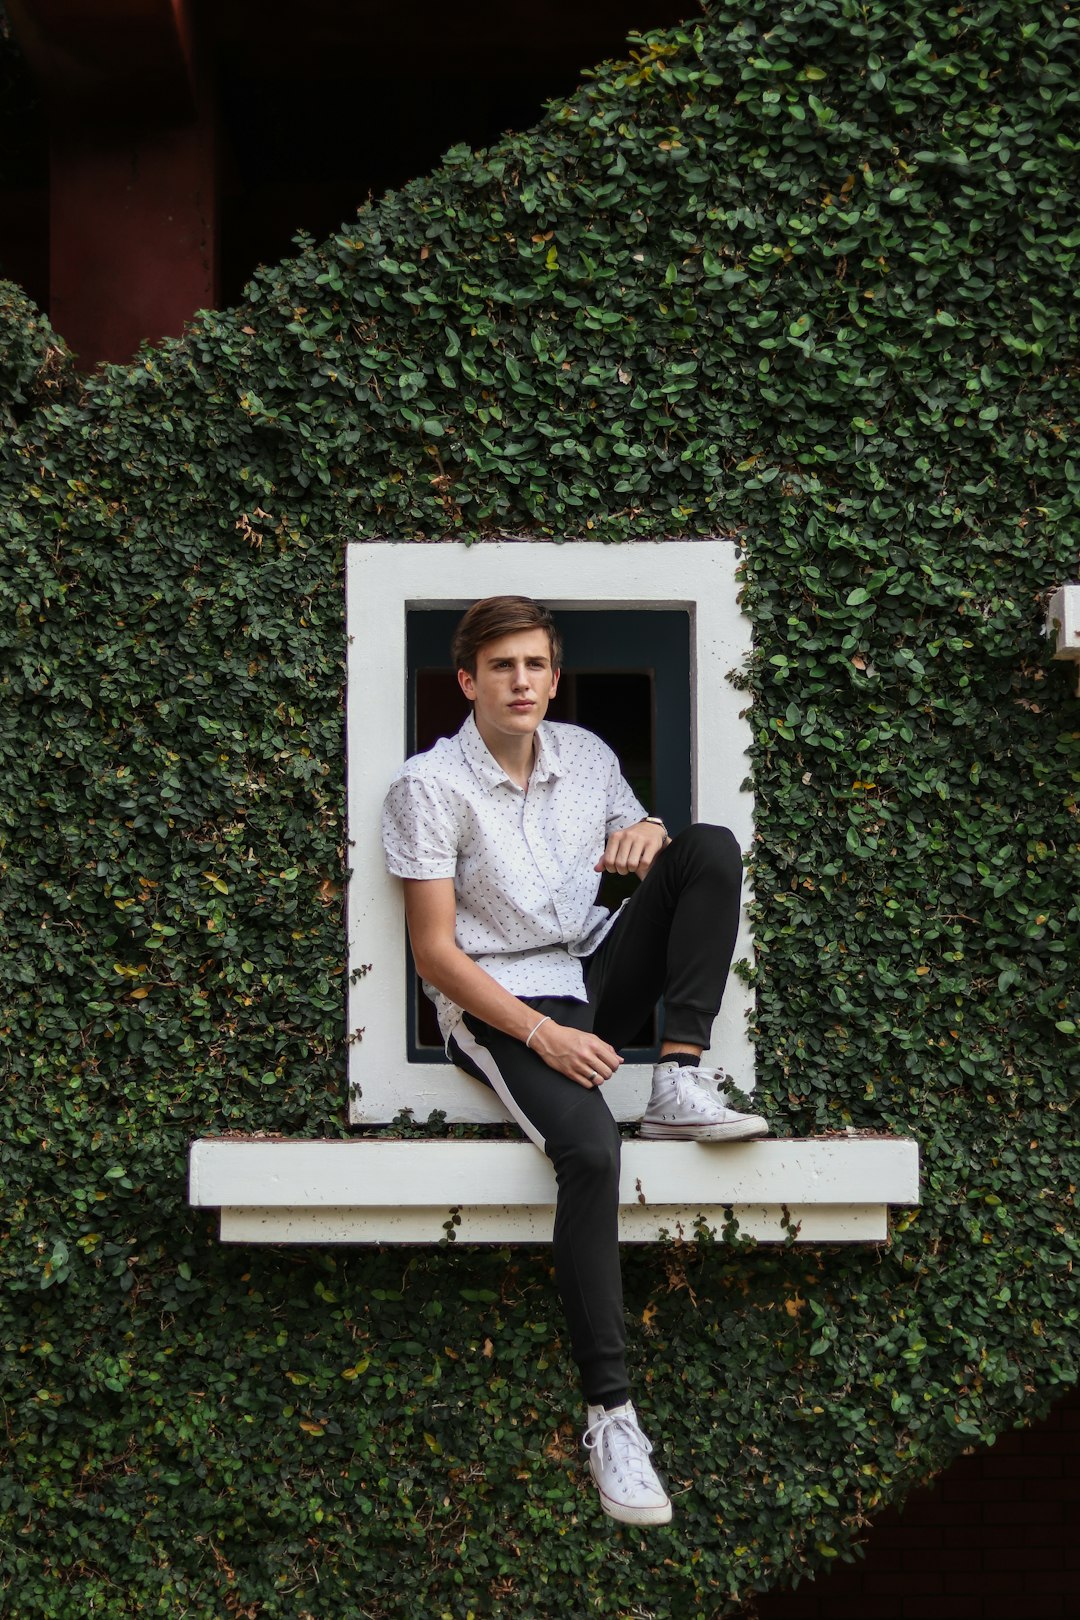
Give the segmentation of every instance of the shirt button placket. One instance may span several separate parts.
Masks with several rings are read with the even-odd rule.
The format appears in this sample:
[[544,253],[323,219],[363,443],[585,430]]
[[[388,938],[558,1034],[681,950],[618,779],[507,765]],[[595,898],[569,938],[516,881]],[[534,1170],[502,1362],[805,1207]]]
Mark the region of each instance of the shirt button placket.
[[[560,926],[565,928],[566,920],[558,905],[561,872],[558,862],[551,859],[546,841],[542,835],[541,826],[543,811],[541,792],[535,787],[525,794],[522,810],[522,823],[525,840],[543,880]],[[530,837],[530,826],[536,835]]]

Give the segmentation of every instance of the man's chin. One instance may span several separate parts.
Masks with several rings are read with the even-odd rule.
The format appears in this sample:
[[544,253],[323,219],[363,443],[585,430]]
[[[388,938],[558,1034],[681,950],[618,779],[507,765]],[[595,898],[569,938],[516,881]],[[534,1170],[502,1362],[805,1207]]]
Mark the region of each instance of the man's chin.
[[535,733],[543,717],[543,713],[537,706],[527,711],[504,711],[495,716],[488,717],[486,724],[493,734],[500,733],[505,736],[529,737]]

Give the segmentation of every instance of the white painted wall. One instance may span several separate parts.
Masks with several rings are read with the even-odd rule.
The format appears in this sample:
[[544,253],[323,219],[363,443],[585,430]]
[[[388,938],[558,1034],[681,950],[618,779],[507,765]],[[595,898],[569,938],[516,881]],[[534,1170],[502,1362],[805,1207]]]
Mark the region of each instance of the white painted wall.
[[[496,1098],[453,1066],[408,1062],[406,1051],[405,927],[399,881],[385,874],[379,831],[381,804],[390,779],[406,755],[406,611],[417,608],[464,608],[480,597],[510,592],[535,597],[554,610],[597,607],[683,609],[690,614],[692,705],[692,819],[729,825],[746,853],[753,837],[753,797],[745,788],[751,730],[743,711],[748,701],[728,680],[751,651],[751,626],[738,607],[737,546],[730,540],[684,542],[521,542],[353,543],[347,547],[347,770],[349,859],[348,916],[350,1121],[381,1124],[408,1107],[421,1122],[437,1108],[452,1121],[494,1122],[506,1118]],[[753,995],[733,973],[706,1060],[722,1064],[742,1089],[754,1089],[754,1055],[746,1029]],[[649,1076],[643,1065],[625,1065],[604,1090],[616,1118],[637,1118],[644,1109]],[[745,912],[735,960],[752,953]]]

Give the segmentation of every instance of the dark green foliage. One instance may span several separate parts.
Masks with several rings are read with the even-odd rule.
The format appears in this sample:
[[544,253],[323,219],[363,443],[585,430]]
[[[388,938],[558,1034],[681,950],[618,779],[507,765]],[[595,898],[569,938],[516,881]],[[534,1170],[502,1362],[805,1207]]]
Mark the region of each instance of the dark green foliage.
[[[531,132],[483,155],[451,151],[442,170],[369,208],[335,239],[257,277],[241,310],[201,315],[186,337],[88,382],[84,399],[33,411],[0,451],[5,503],[0,760],[5,1072],[1,1601],[18,1620],[143,1616],[369,1617],[714,1620],[763,1587],[850,1555],[865,1517],[965,1448],[1038,1411],[1077,1375],[1077,979],[1079,710],[1040,633],[1046,591],[1076,570],[1077,19],[1060,4],[983,3],[962,9],[751,1],[636,46]],[[544,1253],[231,1251],[184,1201],[188,1140],[218,1130],[343,1134],[342,545],[349,538],[527,533],[614,540],[738,532],[745,538],[754,660],[758,1069],[767,1107],[796,1134],[848,1125],[916,1133],[924,1145],[925,1201],[881,1252],[674,1246],[626,1255],[637,1395],[679,1496],[673,1528],[640,1536],[602,1522],[578,1467],[576,1397]],[[41,353],[29,319],[6,353]]]
[[17,286],[0,278],[0,431],[6,432],[21,422],[30,411],[62,399],[74,398],[79,388],[70,353],[49,322]]

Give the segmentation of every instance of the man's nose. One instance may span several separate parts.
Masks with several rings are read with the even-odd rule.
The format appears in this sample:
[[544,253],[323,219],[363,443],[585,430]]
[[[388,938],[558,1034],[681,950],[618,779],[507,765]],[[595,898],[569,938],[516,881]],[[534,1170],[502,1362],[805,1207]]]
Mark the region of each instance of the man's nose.
[[524,688],[529,686],[529,673],[526,665],[523,663],[516,666],[514,672],[514,684],[515,688]]

